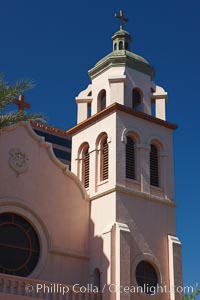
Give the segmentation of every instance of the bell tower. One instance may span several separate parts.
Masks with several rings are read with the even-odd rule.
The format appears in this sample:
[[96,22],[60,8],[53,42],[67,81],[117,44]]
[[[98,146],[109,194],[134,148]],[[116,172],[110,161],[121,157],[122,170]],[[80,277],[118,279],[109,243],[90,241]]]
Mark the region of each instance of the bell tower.
[[[173,286],[178,286],[182,285],[181,260],[181,245],[179,240],[176,236],[175,213],[173,153],[173,132],[178,126],[166,120],[165,108],[167,100],[167,92],[153,81],[155,72],[153,66],[149,64],[147,60],[131,51],[131,35],[123,29],[124,22],[128,21],[121,12],[115,16],[120,19],[120,29],[112,37],[113,51],[99,61],[95,65],[89,72],[91,83],[76,98],[78,109],[76,126],[68,131],[72,136],[72,171],[79,177],[88,193],[88,198],[91,204],[90,253],[90,282],[96,275],[98,269],[99,283],[102,289],[106,285],[103,295],[103,299],[140,299],[151,294],[153,298],[159,295],[159,299],[178,299],[179,295],[169,289]],[[125,287],[132,287],[131,291],[124,291]]]

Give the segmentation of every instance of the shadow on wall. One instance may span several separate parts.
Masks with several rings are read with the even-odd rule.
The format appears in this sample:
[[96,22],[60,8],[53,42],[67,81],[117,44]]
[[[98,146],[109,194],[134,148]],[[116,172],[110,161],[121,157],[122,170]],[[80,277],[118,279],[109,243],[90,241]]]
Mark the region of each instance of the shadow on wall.
[[94,222],[90,219],[90,230],[89,237],[90,235],[89,246],[89,254],[90,258],[89,269],[89,277],[90,283],[91,283],[99,289],[102,290],[102,287],[108,282],[109,282],[108,274],[108,270],[110,265],[110,260],[106,255],[104,252],[104,244],[103,233],[102,231],[102,236],[95,236],[95,226]]

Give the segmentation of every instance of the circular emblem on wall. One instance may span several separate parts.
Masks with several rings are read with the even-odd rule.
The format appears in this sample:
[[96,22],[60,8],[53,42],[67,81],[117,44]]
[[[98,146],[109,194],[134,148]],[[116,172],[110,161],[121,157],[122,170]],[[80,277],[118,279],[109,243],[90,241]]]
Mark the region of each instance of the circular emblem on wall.
[[21,174],[28,170],[28,161],[29,159],[26,153],[21,151],[19,148],[11,148],[9,152],[9,164],[12,169],[17,173],[17,175]]

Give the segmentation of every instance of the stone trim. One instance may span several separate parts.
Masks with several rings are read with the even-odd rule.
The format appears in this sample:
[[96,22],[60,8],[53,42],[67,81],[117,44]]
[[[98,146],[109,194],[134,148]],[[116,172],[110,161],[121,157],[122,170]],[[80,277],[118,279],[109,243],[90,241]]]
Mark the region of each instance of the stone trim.
[[145,200],[158,203],[163,204],[167,206],[175,207],[179,204],[178,203],[172,200],[150,194],[142,192],[137,191],[129,188],[117,185],[115,187],[106,191],[101,193],[97,193],[97,194],[93,196],[88,198],[89,201],[93,201],[99,198],[103,197],[107,195],[115,192],[119,192],[135,196],[138,198],[143,198],[141,199]]
[[88,254],[79,252],[80,251],[75,251],[70,249],[66,249],[56,248],[52,247],[49,252],[50,253],[55,255],[59,255],[75,258],[85,260],[90,260],[90,258]]
[[170,287],[172,287],[172,291],[170,293],[170,300],[175,300],[176,298],[176,296],[173,290],[174,285],[175,287],[174,268],[174,252],[173,245],[176,244],[181,245],[181,243],[178,237],[174,236],[168,235],[168,248],[169,258],[168,256],[169,262],[169,275]]
[[76,100],[77,105],[79,103],[87,103],[88,104],[92,102],[93,98],[92,96],[89,96],[86,98],[87,97],[83,98],[77,97],[75,98]]
[[141,131],[136,127],[127,127],[129,128],[124,128],[124,129],[121,136],[121,142],[125,143],[126,145],[127,141],[127,135],[130,134],[128,133],[133,134],[133,138],[135,134],[136,141],[137,139],[138,140],[137,142],[141,143],[142,141],[143,143],[143,139]]
[[119,76],[113,76],[108,78],[109,83],[114,83],[125,82],[126,80],[126,75],[123,75]]
[[36,129],[37,129],[50,133],[57,134],[55,135],[66,137],[67,135],[66,130],[63,130],[49,125],[34,121],[30,121],[31,126]]
[[122,66],[127,67],[127,66],[131,68],[146,74],[153,78],[155,74],[155,71],[153,67],[147,63],[137,59],[139,56],[136,59],[128,54],[133,54],[128,51],[124,51],[124,53],[119,55],[115,55],[113,52],[104,58],[99,62],[91,69],[88,72],[89,75],[91,80],[92,80],[102,73],[106,71],[107,69],[112,68],[116,66]]

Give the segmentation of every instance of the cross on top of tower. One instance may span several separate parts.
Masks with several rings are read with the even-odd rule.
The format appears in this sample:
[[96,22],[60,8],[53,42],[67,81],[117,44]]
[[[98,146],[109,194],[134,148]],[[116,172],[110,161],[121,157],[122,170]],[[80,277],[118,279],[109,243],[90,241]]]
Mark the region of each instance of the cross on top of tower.
[[123,30],[124,28],[124,22],[128,22],[128,18],[126,18],[125,19],[123,10],[120,10],[120,12],[118,15],[116,12],[114,16],[119,19],[120,19],[120,30]]
[[23,113],[25,108],[30,108],[30,104],[25,102],[25,100],[24,95],[19,95],[19,98],[18,99],[14,99],[13,102],[15,104],[18,106],[18,112],[22,112]]

